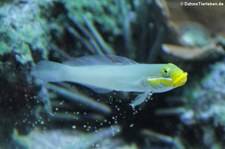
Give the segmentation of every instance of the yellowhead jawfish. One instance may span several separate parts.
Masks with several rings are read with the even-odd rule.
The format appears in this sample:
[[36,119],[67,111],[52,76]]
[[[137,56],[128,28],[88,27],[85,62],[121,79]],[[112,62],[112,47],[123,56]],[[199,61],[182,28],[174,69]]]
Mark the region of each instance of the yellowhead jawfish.
[[106,93],[112,91],[137,92],[141,93],[134,100],[131,104],[134,107],[144,102],[145,100],[150,98],[153,93],[157,93],[164,92],[168,91],[185,84],[187,80],[187,73],[185,72],[175,65],[171,63],[167,64],[141,64],[127,58],[118,56],[111,56],[86,56],[60,63],[49,61],[42,61],[38,63],[31,72],[32,75],[46,82],[60,82],[65,81],[77,83],[88,87],[98,93]]

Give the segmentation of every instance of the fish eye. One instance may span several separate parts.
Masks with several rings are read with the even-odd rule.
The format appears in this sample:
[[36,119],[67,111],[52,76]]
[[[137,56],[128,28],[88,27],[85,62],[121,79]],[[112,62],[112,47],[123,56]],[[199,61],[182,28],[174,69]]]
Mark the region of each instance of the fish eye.
[[168,77],[170,74],[170,69],[168,68],[163,68],[162,71],[162,76],[164,77]]

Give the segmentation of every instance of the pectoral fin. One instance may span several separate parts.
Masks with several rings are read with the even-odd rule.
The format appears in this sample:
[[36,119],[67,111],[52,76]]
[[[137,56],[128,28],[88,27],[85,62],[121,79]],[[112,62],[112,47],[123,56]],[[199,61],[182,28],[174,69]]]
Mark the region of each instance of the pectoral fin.
[[146,100],[150,99],[150,98],[152,94],[153,93],[146,92],[145,93],[139,94],[134,100],[134,102],[133,100],[131,104],[130,104],[133,108],[141,104]]

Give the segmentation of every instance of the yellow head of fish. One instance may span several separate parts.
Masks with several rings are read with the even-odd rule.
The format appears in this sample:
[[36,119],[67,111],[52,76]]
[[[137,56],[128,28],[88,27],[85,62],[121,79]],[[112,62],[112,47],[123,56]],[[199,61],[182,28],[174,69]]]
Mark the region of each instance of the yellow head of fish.
[[163,65],[160,65],[158,71],[160,71],[157,76],[153,78],[149,78],[148,81],[149,85],[155,89],[155,92],[162,92],[170,90],[177,87],[181,86],[185,84],[187,80],[187,72],[185,72],[175,65],[171,63]]

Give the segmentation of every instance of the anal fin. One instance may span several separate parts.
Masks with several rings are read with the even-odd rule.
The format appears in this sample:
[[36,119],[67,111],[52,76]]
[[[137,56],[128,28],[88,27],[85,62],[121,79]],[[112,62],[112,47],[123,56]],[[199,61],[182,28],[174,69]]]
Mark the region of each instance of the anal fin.
[[150,99],[150,98],[152,94],[151,92],[145,92],[143,93],[138,95],[130,105],[134,108],[139,105],[143,103],[145,101],[149,99]]

